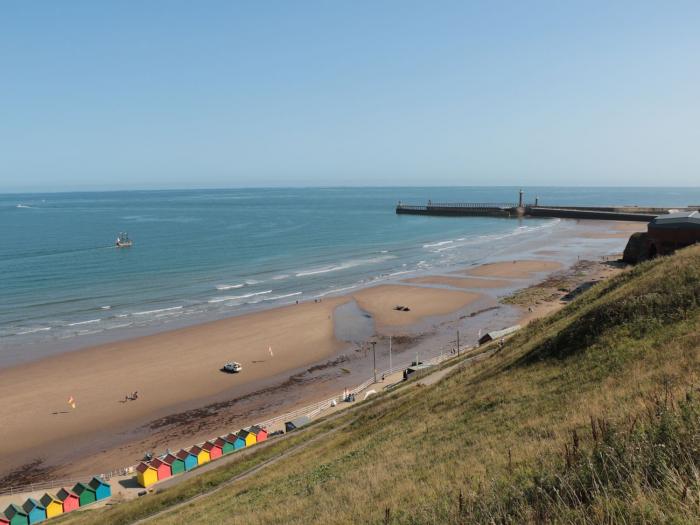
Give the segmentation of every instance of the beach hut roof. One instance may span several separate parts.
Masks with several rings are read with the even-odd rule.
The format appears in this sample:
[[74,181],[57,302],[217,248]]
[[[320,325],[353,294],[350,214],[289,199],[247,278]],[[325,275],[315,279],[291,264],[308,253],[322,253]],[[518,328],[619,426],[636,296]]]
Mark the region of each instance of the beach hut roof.
[[57,493],[57,498],[61,501],[63,501],[68,498],[71,497],[77,498],[78,496],[71,490],[65,488],[61,488]]
[[301,416],[297,418],[285,423],[285,426],[290,425],[294,427],[295,428],[299,428],[310,423],[310,418],[307,416]]
[[190,448],[190,452],[196,455],[200,453],[203,449],[203,448],[197,445],[195,445]]
[[39,501],[35,499],[30,497],[25,502],[22,507],[24,511],[28,513],[35,508],[45,509],[44,505],[42,505]]
[[226,443],[230,443],[231,442],[221,436],[214,441],[214,444],[220,447],[223,447]]
[[169,465],[168,463],[163,460],[162,460],[158,458],[154,458],[150,463],[150,464],[152,467],[157,468],[160,466],[164,464]]
[[137,471],[142,473],[150,469],[155,470],[155,468],[147,463],[141,462],[136,468]]
[[203,446],[202,448],[209,451],[213,449],[214,448],[221,448],[221,445],[217,444],[216,441],[207,441]]
[[181,449],[181,450],[177,452],[176,457],[180,459],[186,459],[188,456],[193,455],[191,451],[183,449]]
[[263,431],[265,431],[265,429],[257,425],[252,425],[254,426],[250,427],[250,432],[251,432],[257,435],[259,433]]
[[9,518],[17,514],[24,516],[27,516],[27,514],[23,509],[23,508],[13,503],[8,506],[5,511],[5,515]]
[[162,461],[167,464],[170,465],[177,460],[182,458],[178,458],[175,454],[169,453],[164,457]]
[[40,501],[45,508],[53,502],[59,503],[60,505],[61,501],[58,498],[48,493],[45,493],[40,499]]
[[73,487],[73,491],[78,495],[84,491],[88,490],[86,491],[94,492],[94,489],[89,485],[85,483],[81,482],[79,482]]
[[239,437],[245,438],[247,435],[252,433],[249,427],[248,429],[241,429],[238,434]]
[[102,479],[96,476],[90,480],[89,485],[91,488],[96,489],[100,487],[101,486],[109,486],[109,484],[107,483]]
[[224,439],[232,443],[236,441],[237,438],[238,440],[238,434],[236,433],[229,433]]

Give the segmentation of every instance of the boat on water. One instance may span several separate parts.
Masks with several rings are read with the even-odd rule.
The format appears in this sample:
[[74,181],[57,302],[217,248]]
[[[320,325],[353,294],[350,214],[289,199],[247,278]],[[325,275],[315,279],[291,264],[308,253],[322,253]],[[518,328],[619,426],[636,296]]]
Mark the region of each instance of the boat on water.
[[117,248],[121,248],[130,247],[133,245],[133,241],[129,238],[128,233],[124,232],[120,232],[117,237],[115,245]]

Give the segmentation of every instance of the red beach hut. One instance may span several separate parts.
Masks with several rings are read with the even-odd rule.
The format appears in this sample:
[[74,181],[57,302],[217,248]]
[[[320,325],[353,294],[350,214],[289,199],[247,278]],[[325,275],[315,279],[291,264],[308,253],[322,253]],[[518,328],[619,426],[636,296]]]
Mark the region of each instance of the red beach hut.
[[215,442],[207,441],[202,448],[208,451],[210,455],[210,459],[213,460],[220,458],[223,454],[222,447],[216,444]]
[[172,470],[171,465],[157,458],[151,461],[150,465],[155,468],[157,472],[158,481],[168,478],[172,476]]
[[0,525],[9,525],[10,523],[9,519],[4,516],[4,514],[0,514]]
[[79,507],[79,499],[77,495],[73,492],[65,488],[61,488],[56,495],[56,499],[62,502],[63,508],[63,512],[66,513],[74,510]]
[[256,425],[255,425],[250,428],[250,432],[254,434],[256,437],[256,442],[259,443],[266,440],[268,436],[268,434],[267,430],[263,428]]

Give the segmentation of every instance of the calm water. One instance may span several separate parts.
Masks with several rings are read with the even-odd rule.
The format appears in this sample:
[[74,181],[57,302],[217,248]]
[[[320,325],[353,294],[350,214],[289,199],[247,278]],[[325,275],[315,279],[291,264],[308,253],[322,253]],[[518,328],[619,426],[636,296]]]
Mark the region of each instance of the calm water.
[[[193,322],[340,292],[371,283],[428,270],[478,262],[562,226],[560,220],[461,219],[394,215],[394,206],[399,199],[405,202],[446,201],[516,202],[517,188],[353,188],[349,189],[264,189],[0,195],[0,221],[4,238],[0,246],[0,354],[24,347],[30,352],[33,346],[70,343],[75,346],[93,334],[130,334],[139,329],[158,329],[172,322]],[[541,204],[628,204],[681,206],[700,203],[700,189],[651,189],[540,188],[525,190],[529,199],[539,194]],[[136,244],[130,249],[114,249],[113,242],[118,231],[128,231]]]

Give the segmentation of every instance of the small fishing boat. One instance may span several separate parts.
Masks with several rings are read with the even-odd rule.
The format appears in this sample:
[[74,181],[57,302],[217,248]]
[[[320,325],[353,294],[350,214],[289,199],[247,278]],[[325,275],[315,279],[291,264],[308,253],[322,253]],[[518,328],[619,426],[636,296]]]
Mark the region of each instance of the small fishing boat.
[[133,245],[133,241],[129,238],[128,233],[124,232],[120,232],[117,237],[115,245],[117,248],[121,248],[130,247]]

